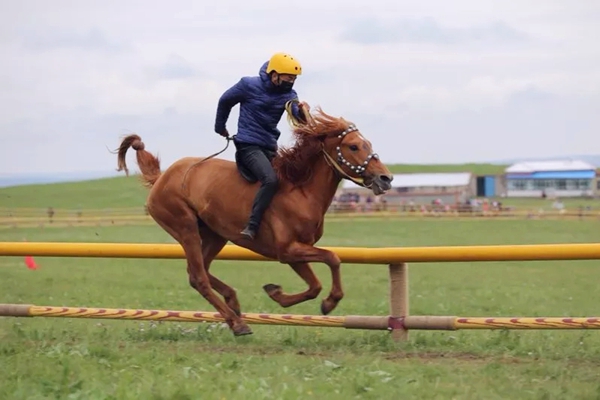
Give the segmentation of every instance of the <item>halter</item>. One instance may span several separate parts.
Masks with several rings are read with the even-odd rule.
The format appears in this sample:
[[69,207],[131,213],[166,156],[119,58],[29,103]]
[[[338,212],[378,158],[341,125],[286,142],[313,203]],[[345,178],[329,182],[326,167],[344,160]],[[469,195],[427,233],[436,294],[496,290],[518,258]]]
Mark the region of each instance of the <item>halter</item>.
[[[355,165],[345,159],[341,151],[341,146],[336,146],[337,154],[337,161],[332,158],[327,152],[323,151],[329,164],[345,178],[352,181],[362,187],[371,187],[364,184],[364,175],[367,166],[371,159],[378,159],[378,154],[373,152],[369,154],[364,162],[359,165]],[[341,139],[340,144],[347,135],[358,130],[355,125],[351,124],[348,128],[339,134],[337,137]],[[350,170],[359,175],[360,178],[356,178],[349,175],[344,171],[340,165],[346,165]]]

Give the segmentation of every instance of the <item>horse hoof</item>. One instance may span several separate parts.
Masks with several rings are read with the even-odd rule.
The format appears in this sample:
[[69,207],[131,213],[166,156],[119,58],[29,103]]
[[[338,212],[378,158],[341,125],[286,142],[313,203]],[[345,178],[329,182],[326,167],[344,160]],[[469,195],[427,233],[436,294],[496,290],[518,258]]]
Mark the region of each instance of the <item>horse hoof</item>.
[[324,315],[328,315],[335,307],[335,305],[332,305],[331,302],[326,301],[328,300],[323,300],[321,304],[321,313]]
[[241,324],[234,328],[233,331],[234,336],[240,336],[249,335],[253,334],[253,333],[251,329],[248,325],[244,324]]
[[281,286],[274,284],[267,284],[263,286],[264,291],[268,294],[271,295],[279,291],[281,291]]

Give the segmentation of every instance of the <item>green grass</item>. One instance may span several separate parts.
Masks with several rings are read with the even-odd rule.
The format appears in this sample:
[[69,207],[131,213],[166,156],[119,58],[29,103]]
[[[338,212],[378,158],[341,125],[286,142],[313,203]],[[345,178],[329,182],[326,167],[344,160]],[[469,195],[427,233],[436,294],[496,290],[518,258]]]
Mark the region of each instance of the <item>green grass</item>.
[[462,172],[470,172],[476,175],[498,175],[503,174],[508,165],[486,164],[468,163],[466,164],[434,164],[430,165],[424,164],[393,164],[388,166],[393,173],[439,173]]
[[[411,331],[409,343],[393,343],[386,332],[318,328],[253,326],[253,336],[234,338],[228,330],[211,324],[31,318],[0,320],[0,398],[21,399],[266,399],[338,399],[457,398],[464,399],[547,398],[597,398],[600,394],[600,331],[469,331],[441,332]],[[421,264],[410,265],[410,305],[412,314],[475,316],[598,316],[598,261],[551,262],[520,262]],[[211,310],[207,302],[188,286],[184,260],[37,258],[40,270],[28,271],[20,257],[0,258],[0,302],[52,305]],[[595,221],[347,221],[327,223],[323,246],[400,246],[599,242],[600,234]],[[280,283],[286,291],[304,290],[303,282],[285,265],[266,262],[217,261],[211,267],[216,275],[236,288],[244,311],[257,312],[315,314],[330,285],[329,271],[320,263],[314,267],[325,288],[319,299],[283,310],[261,291],[263,283]],[[389,311],[387,270],[381,265],[343,265],[342,270],[345,295],[334,315],[386,315]],[[0,231],[0,240],[107,242],[173,242],[166,233],[153,227],[99,227],[60,229],[21,229]]]

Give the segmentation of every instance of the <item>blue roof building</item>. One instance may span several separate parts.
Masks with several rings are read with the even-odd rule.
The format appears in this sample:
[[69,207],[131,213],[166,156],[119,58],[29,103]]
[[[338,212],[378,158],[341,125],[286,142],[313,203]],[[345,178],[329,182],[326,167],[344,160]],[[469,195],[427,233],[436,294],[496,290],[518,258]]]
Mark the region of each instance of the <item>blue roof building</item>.
[[507,197],[541,197],[545,195],[551,197],[572,197],[593,196],[596,183],[596,166],[585,162],[576,160],[567,160],[563,161],[521,162],[512,165],[505,170]]

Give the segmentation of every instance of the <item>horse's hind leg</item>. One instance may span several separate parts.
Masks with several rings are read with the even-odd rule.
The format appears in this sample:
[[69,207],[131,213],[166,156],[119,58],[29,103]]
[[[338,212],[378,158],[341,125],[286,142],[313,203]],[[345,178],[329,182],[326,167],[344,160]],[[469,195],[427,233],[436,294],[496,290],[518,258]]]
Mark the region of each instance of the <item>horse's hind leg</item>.
[[202,249],[204,265],[209,277],[211,286],[219,293],[221,294],[229,307],[239,316],[242,314],[236,292],[234,289],[217,278],[210,273],[210,266],[215,257],[216,257],[228,241],[213,231],[206,227],[201,226],[199,230],[202,238]]
[[253,333],[248,325],[226,304],[212,290],[208,273],[204,264],[202,249],[202,239],[200,235],[195,214],[186,204],[181,201],[177,204],[178,199],[174,198],[165,199],[169,206],[153,203],[150,212],[156,222],[180,243],[186,255],[190,284],[219,312],[236,336],[249,334]]
[[295,294],[287,294],[283,293],[281,286],[274,284],[268,284],[262,287],[269,296],[272,299],[283,307],[289,307],[305,301],[314,299],[318,296],[322,289],[321,284],[308,263],[305,262],[289,263],[292,268],[307,284],[309,286],[307,290],[303,292]]

